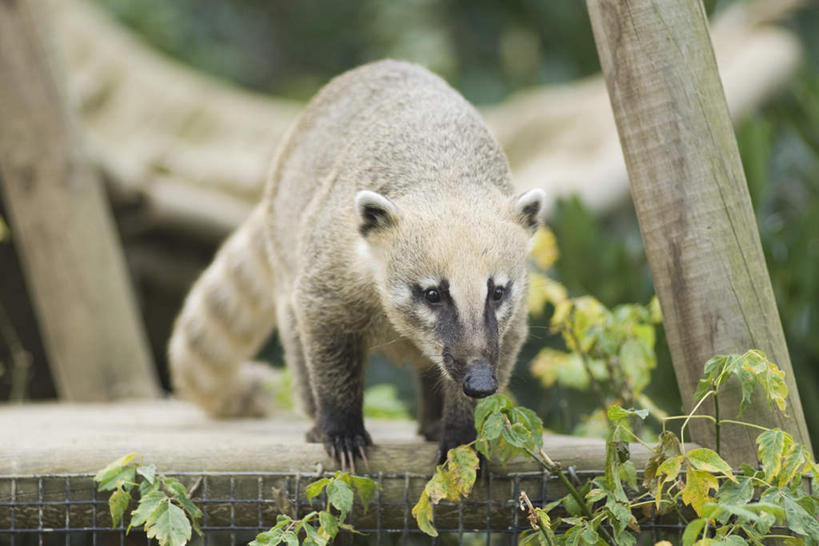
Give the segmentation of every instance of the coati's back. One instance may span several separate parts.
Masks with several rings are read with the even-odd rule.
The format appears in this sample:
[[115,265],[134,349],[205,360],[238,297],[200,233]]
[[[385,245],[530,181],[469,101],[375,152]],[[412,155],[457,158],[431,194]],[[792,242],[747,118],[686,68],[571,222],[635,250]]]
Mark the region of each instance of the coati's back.
[[[281,149],[274,165],[265,199],[269,210],[268,220],[274,253],[289,264],[297,264],[301,250],[294,243],[294,229],[300,238],[310,232],[334,235],[337,244],[352,242],[346,238],[355,236],[357,230],[350,204],[357,189],[368,189],[397,200],[411,191],[433,201],[439,193],[464,193],[478,201],[488,186],[511,193],[508,164],[501,149],[473,107],[439,77],[416,65],[404,62],[387,60],[356,68],[334,79],[310,102]],[[277,275],[284,264],[275,263]]]

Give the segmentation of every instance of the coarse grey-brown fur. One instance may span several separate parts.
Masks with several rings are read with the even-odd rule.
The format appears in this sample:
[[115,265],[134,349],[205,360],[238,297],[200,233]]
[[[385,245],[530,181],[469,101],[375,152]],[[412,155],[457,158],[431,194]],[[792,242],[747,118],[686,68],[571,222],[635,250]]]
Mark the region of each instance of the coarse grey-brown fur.
[[384,60],[352,70],[333,80],[311,101],[278,152],[262,204],[225,245],[192,290],[176,324],[169,349],[174,382],[178,391],[216,415],[260,414],[266,411],[265,393],[257,384],[266,372],[257,365],[241,365],[255,354],[266,335],[276,326],[305,411],[317,421],[308,438],[323,442],[330,453],[349,465],[370,441],[362,417],[363,377],[367,355],[378,350],[398,363],[408,363],[420,370],[421,430],[428,438],[437,437],[444,456],[448,448],[475,438],[472,417],[475,396],[485,395],[506,384],[526,333],[527,258],[529,239],[540,220],[545,196],[539,189],[514,197],[506,157],[474,108],[442,80],[419,66]]

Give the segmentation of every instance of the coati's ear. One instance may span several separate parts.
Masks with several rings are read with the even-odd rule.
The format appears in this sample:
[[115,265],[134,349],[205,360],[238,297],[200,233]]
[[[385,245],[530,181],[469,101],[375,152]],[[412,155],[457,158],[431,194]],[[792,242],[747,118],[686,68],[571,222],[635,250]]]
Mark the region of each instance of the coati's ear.
[[545,191],[539,188],[535,188],[526,192],[521,195],[516,197],[514,201],[514,210],[519,222],[533,233],[543,222],[543,216],[545,211],[546,199]]
[[396,206],[388,199],[379,193],[363,190],[357,193],[355,199],[355,208],[359,225],[359,231],[364,237],[372,232],[380,230],[395,224],[397,220],[397,211]]

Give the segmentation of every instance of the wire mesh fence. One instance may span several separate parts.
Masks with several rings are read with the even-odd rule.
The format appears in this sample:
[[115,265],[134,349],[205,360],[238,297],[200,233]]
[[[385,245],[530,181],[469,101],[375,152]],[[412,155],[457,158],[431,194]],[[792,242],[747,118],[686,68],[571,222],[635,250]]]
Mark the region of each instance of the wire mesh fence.
[[[435,507],[435,523],[440,535],[434,538],[423,534],[416,526],[411,511],[430,475],[407,473],[381,473],[369,475],[380,484],[377,496],[366,511],[357,499],[349,521],[362,534],[342,533],[337,540],[337,544],[484,544],[489,545],[516,544],[522,532],[529,528],[525,512],[520,508],[520,492],[524,490],[535,506],[540,506],[566,495],[565,490],[555,477],[544,471],[501,474],[488,473],[476,486],[469,498],[458,502],[443,501]],[[113,528],[107,501],[109,493],[97,493],[92,474],[55,474],[51,475],[0,475],[0,546],[59,545],[63,546],[154,545],[141,531],[127,531],[122,525]],[[203,510],[202,537],[194,536],[193,545],[218,546],[248,544],[258,533],[273,526],[279,513],[299,518],[325,504],[327,499],[320,497],[309,503],[305,494],[305,486],[319,478],[318,474],[277,472],[243,473],[185,473],[169,473],[187,486],[193,500]],[[640,519],[641,543],[652,544],[664,538],[678,544],[684,526],[678,522],[661,520],[648,513]],[[603,473],[598,471],[569,472],[578,483]]]

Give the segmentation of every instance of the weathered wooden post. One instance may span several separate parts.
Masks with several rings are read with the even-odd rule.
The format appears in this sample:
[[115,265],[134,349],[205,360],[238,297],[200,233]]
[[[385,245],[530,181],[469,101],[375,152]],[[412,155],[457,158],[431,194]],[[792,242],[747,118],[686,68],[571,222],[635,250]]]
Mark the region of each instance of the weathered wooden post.
[[105,400],[122,397],[153,397],[159,394],[157,381],[119,247],[99,180],[90,170],[79,152],[78,138],[72,133],[67,107],[53,77],[35,19],[34,1],[26,0],[0,2],[0,182],[14,240],[20,254],[59,395],[71,401]]
[[[787,373],[789,417],[772,413],[764,404],[756,403],[743,415],[745,420],[785,429],[799,442],[810,445],[802,408],[760,242],[759,235],[707,27],[707,17],[700,0],[587,0],[597,47],[606,80],[630,179],[631,189],[650,266],[665,318],[665,327],[682,396],[688,410],[706,359],[718,353],[741,353],[753,347],[762,350]],[[726,424],[722,431],[722,454],[732,463],[755,462],[754,430]],[[734,417],[739,399],[738,387],[720,395],[721,416]],[[692,430],[695,442],[714,447],[714,429],[701,423]]]

